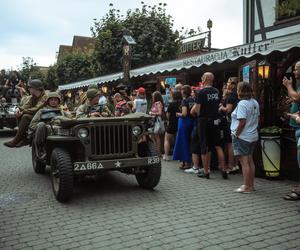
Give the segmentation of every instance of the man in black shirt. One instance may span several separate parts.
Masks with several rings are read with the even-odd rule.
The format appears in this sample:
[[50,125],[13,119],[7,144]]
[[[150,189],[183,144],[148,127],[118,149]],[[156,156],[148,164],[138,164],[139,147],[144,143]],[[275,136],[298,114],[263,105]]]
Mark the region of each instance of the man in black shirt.
[[218,158],[219,165],[222,170],[222,175],[224,179],[228,179],[225,169],[224,152],[220,145],[220,131],[219,127],[220,121],[218,112],[220,103],[219,96],[219,91],[213,87],[214,75],[210,72],[206,72],[202,77],[202,81],[204,84],[204,88],[197,94],[195,107],[193,110],[194,113],[198,114],[198,131],[200,139],[201,151],[201,156],[204,169],[204,175],[201,171],[197,176],[202,177],[209,179],[209,169],[211,157],[211,151],[213,147],[216,147]]

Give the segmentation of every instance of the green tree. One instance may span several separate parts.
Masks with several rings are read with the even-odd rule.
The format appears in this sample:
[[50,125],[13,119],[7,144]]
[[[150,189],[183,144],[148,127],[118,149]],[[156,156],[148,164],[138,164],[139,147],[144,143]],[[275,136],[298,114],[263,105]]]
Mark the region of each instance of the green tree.
[[40,70],[37,66],[32,57],[22,57],[23,61],[19,70],[19,72],[23,80],[23,81],[28,82],[29,78],[33,79],[38,78],[42,80],[43,81],[45,80],[45,76]]
[[120,15],[120,11],[114,8],[112,4],[110,4],[111,9],[109,11],[102,19],[94,21],[94,27],[91,27],[91,31],[96,39],[96,43],[94,53],[94,57],[97,62],[97,73],[104,74],[120,71],[121,69],[122,46],[121,42],[124,30],[130,31],[137,43],[134,47],[134,52],[132,66],[134,67],[138,67],[176,58],[179,47],[179,34],[177,31],[173,31],[173,21],[170,15],[166,15],[166,4],[159,3],[159,6],[149,6],[141,2],[143,7],[132,10],[128,10],[125,18]]
[[56,70],[57,70],[57,66],[55,63],[53,66],[49,66],[49,67],[46,78],[47,88],[51,90],[51,91],[55,91],[57,88],[58,84],[58,80]]
[[53,78],[51,81],[56,84],[60,85],[78,81],[94,77],[94,76],[91,57],[88,55],[81,52],[76,52],[68,54],[59,60],[58,60],[56,65],[53,66],[53,69],[51,69],[52,78]]

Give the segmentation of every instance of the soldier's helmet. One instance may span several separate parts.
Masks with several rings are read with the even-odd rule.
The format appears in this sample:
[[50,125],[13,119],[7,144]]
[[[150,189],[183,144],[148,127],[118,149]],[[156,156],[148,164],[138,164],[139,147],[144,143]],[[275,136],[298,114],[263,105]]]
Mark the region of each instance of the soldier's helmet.
[[98,85],[96,84],[90,84],[88,87],[88,89],[97,89],[98,91]]
[[50,92],[47,94],[47,98],[46,102],[48,103],[49,99],[52,98],[57,98],[61,104],[61,97],[59,93],[55,92]]
[[88,89],[86,93],[87,98],[91,100],[92,99],[95,97],[100,95],[100,92],[96,89]]
[[39,90],[44,90],[44,86],[42,81],[39,79],[32,79],[34,80],[30,80],[28,83],[28,87],[31,88]]

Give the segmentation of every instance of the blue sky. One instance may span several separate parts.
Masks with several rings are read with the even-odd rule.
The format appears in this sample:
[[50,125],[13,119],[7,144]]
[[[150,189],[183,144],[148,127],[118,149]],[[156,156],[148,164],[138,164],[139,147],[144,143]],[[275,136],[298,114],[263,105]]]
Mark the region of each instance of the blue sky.
[[[121,9],[121,13],[125,13],[129,9],[137,8],[141,6],[141,0],[129,0],[125,1],[109,0],[6,0],[0,0],[0,8],[1,12],[0,21],[0,68],[10,69],[19,67],[22,62],[22,57],[32,57],[37,64],[41,66],[48,66],[55,63],[55,56],[60,44],[71,45],[72,41],[74,35],[91,36],[90,28],[93,24],[93,18],[101,19],[109,9],[109,3],[113,3],[115,8]],[[199,25],[203,31],[206,31],[206,23],[209,18],[213,21],[212,36],[212,47],[223,48],[241,44],[243,43],[242,24],[242,15],[243,11],[242,0],[211,0],[207,1],[201,0],[160,0],[144,0],[144,4],[153,5],[162,2],[167,3],[167,11],[174,19],[175,28],[178,29],[183,26],[187,28],[192,28],[196,29]]]

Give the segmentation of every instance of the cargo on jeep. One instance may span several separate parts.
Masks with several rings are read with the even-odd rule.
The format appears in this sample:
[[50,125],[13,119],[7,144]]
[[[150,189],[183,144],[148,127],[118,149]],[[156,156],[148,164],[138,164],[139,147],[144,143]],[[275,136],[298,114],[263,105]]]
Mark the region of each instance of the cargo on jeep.
[[153,130],[154,122],[151,116],[141,113],[136,113],[120,117],[111,117],[70,119],[60,116],[53,118],[47,125],[47,134],[44,145],[42,150],[34,145],[35,136],[33,137],[32,148],[32,157],[33,167],[36,173],[44,173],[46,165],[50,165],[50,173],[53,191],[56,199],[61,202],[69,201],[72,197],[74,181],[75,176],[95,174],[102,171],[119,171],[126,174],[134,174],[138,183],[143,188],[151,189],[159,184],[161,173],[161,162],[159,153],[149,137]]

